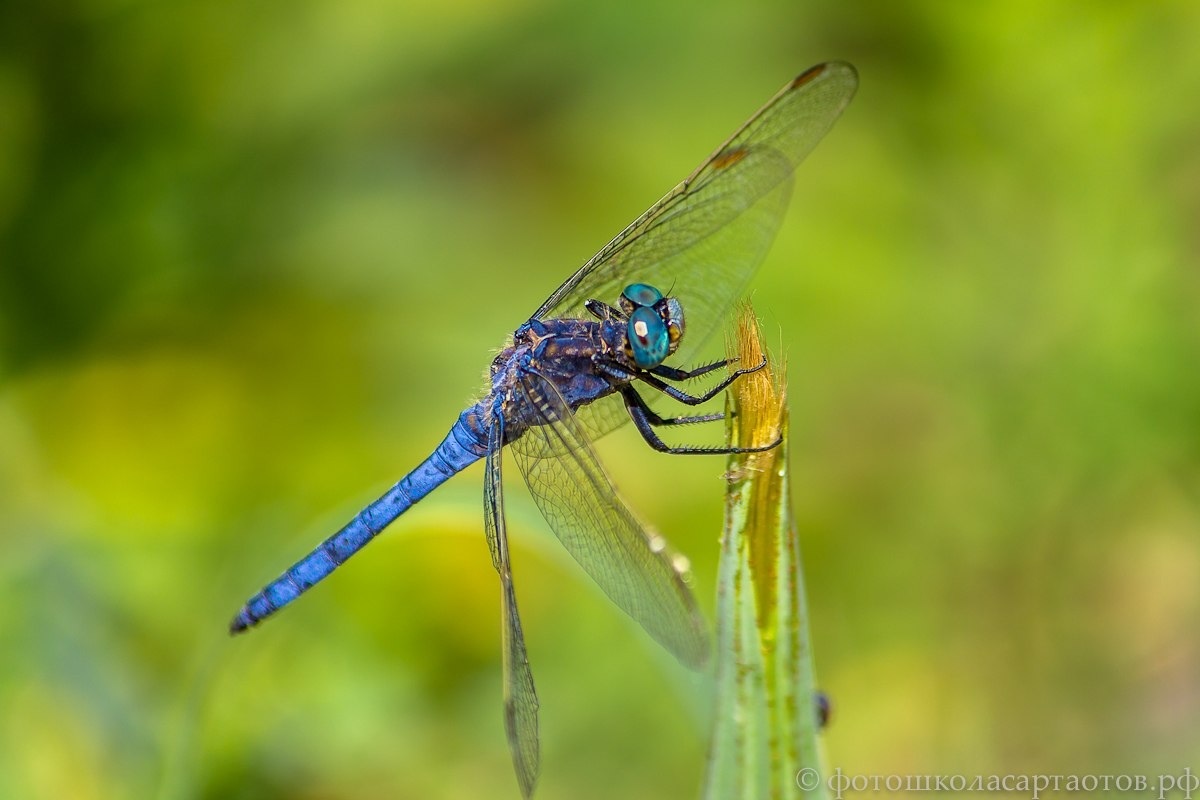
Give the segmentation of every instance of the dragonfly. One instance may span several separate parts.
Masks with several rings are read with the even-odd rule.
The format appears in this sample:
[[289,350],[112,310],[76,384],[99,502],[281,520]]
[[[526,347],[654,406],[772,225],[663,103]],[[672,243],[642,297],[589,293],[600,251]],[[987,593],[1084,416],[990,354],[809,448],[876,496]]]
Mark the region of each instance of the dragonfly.
[[[672,416],[656,410],[673,401],[683,408],[703,404],[764,363],[734,367],[734,359],[722,359],[689,369],[665,364],[669,358],[686,364],[718,327],[759,266],[782,223],[791,193],[793,172],[833,125],[857,89],[857,72],[846,62],[828,62],[812,67],[788,83],[695,170],[566,279],[511,336],[491,364],[485,396],[464,411],[430,455],[377,500],[246,602],[229,626],[233,634],[250,628],[284,607],[334,571],[416,503],[461,470],[482,459],[484,528],[491,558],[500,580],[505,727],[520,791],[531,798],[539,771],[538,702],[517,605],[502,493],[502,457],[506,447],[518,465],[537,507],[562,545],[612,601],[685,665],[700,669],[708,658],[708,629],[687,582],[686,561],[672,551],[662,536],[643,524],[619,498],[590,442],[630,420],[650,447],[667,454],[714,454],[766,450],[779,442],[748,448],[667,445],[656,429],[717,421],[722,413]],[[680,385],[725,368],[725,376],[705,391],[692,394]]]

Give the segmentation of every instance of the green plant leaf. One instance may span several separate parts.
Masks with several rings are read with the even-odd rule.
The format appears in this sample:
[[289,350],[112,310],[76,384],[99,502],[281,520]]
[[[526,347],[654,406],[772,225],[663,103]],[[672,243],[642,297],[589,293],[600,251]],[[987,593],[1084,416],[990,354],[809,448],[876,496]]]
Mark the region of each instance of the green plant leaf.
[[[704,794],[706,800],[755,800],[759,798],[827,798],[814,675],[798,541],[791,512],[788,464],[788,421],[785,386],[769,365],[738,380],[727,401],[727,441],[744,449],[781,439],[779,447],[760,453],[731,455],[728,462],[726,501],[718,580],[716,706]],[[758,364],[763,358],[760,330],[751,308],[742,308],[729,348],[739,365]]]

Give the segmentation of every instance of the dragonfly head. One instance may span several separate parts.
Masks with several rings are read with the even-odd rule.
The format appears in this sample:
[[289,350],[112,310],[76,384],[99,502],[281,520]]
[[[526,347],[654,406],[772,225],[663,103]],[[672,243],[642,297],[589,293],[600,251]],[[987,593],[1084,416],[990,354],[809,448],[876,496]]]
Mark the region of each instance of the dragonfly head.
[[631,284],[623,290],[620,300],[620,307],[627,315],[626,355],[643,370],[657,366],[677,350],[684,331],[684,317],[682,307],[677,298],[665,298],[657,288],[646,284]]

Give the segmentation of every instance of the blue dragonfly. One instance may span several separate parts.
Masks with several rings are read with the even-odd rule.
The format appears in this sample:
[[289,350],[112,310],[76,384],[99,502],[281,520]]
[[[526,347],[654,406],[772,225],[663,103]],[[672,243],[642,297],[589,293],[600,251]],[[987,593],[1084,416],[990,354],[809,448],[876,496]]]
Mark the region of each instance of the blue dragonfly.
[[514,333],[492,362],[486,396],[465,410],[430,456],[332,536],[250,599],[231,622],[231,632],[245,631],[288,604],[332,572],[422,498],[471,463],[484,459],[484,528],[493,563],[500,577],[505,726],[521,793],[531,797],[539,768],[538,703],[515,597],[501,486],[503,451],[508,446],[540,511],[564,547],[610,598],[683,663],[697,669],[708,659],[708,630],[683,574],[683,560],[671,553],[662,537],[641,524],[616,494],[589,442],[630,419],[652,449],[671,454],[742,452],[732,448],[669,446],[654,429],[718,420],[721,413],[664,417],[635,387],[652,389],[657,406],[670,399],[691,407],[709,401],[742,375],[766,364],[739,366],[702,394],[690,394],[676,385],[732,365],[724,359],[688,370],[664,364],[669,357],[688,358],[713,334],[765,255],[786,212],[794,170],[832,126],[855,92],[858,76],[850,64],[832,62],[815,66],[788,83],[697,169],[570,276]]

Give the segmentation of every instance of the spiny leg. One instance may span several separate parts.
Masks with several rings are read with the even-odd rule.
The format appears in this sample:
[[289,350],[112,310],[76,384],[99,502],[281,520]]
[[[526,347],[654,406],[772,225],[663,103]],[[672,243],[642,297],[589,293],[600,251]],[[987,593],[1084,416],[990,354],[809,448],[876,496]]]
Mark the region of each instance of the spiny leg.
[[674,455],[695,454],[739,454],[768,451],[782,443],[782,436],[764,446],[745,448],[727,446],[723,447],[673,446],[667,445],[654,430],[654,425],[664,425],[687,424],[705,421],[712,421],[723,418],[722,414],[703,415],[691,417],[664,419],[650,409],[643,398],[627,383],[619,390],[624,400],[627,411],[639,432],[650,447],[656,451]]
[[[628,384],[635,380],[642,380],[665,394],[682,403],[689,405],[698,405],[712,397],[702,398],[695,397],[667,384],[643,371],[630,370],[615,361],[598,360],[595,362],[598,370],[619,384]],[[716,395],[715,390],[711,396]]]
[[[730,358],[716,361],[690,370],[661,365],[650,369],[649,372],[659,377],[674,381],[686,381],[707,374],[713,371],[730,365],[737,361],[737,358]],[[741,370],[737,374],[745,374],[759,370],[766,366],[767,361],[765,355],[759,365]]]
[[626,399],[627,409],[630,402],[636,403],[641,410],[647,423],[653,426],[673,426],[694,424],[717,421],[725,419],[725,413],[721,412],[699,415],[692,415],[677,417],[663,417],[650,408],[637,391],[630,384],[626,384],[619,390],[623,393],[628,392],[632,397]]
[[666,383],[648,371],[632,371],[613,361],[607,360],[597,360],[595,363],[597,368],[606,375],[621,383],[628,383],[634,380],[641,380],[653,388],[686,405],[700,405],[712,399],[726,389],[741,376],[761,369],[765,362],[754,367],[736,370],[708,391],[700,395],[692,395]]
[[748,368],[739,369],[735,371],[707,391],[699,395],[691,395],[665,383],[654,375],[646,373],[639,373],[637,377],[653,388],[687,405],[700,405],[714,398],[730,386],[741,376],[761,369],[766,364],[765,359],[761,364]]
[[[677,367],[669,367],[663,363],[658,366],[647,369],[649,373],[668,380],[689,380],[700,377],[723,367],[729,366],[738,359],[722,359],[702,366],[689,369],[681,369]],[[758,371],[767,365],[767,356],[763,356],[761,361],[754,366],[741,368],[732,374],[730,380],[736,380],[743,375]],[[631,379],[635,374],[623,369],[623,373]]]

